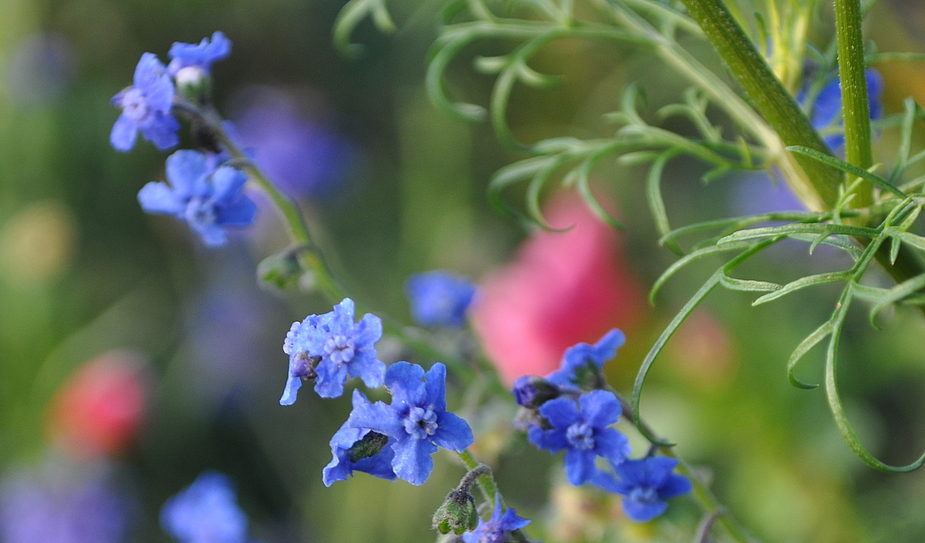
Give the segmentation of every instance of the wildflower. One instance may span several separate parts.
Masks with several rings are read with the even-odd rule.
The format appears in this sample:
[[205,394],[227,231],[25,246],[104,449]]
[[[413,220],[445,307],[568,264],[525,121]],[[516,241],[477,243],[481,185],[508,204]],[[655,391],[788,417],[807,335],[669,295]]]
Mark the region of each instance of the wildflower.
[[500,496],[496,494],[495,501],[495,506],[491,518],[487,521],[479,520],[479,525],[475,530],[466,533],[462,536],[465,543],[504,543],[506,537],[510,532],[524,527],[532,521],[517,516],[515,509],[508,509],[502,516],[501,512],[502,506]]
[[187,488],[166,502],[161,511],[161,524],[164,530],[181,543],[247,543],[248,521],[243,511],[239,508],[231,482],[225,475],[215,472],[206,472],[201,475]]
[[[323,482],[327,487],[339,480],[345,480],[357,470],[383,479],[394,480],[396,476],[392,468],[392,462],[395,455],[390,445],[392,441],[388,436],[366,429],[352,428],[345,423],[333,436],[330,443],[333,456],[332,461],[323,469]],[[358,406],[369,405],[369,402],[361,392],[354,390],[353,397],[354,410]]]
[[203,38],[199,44],[194,44],[175,42],[172,46],[168,54],[172,60],[167,67],[168,74],[177,78],[179,70],[190,67],[198,68],[207,74],[210,73],[212,63],[225,58],[231,53],[231,42],[221,31],[215,31],[211,38]]
[[563,397],[545,402],[539,409],[539,414],[545,419],[547,426],[531,426],[528,431],[528,439],[540,449],[549,450],[552,454],[565,449],[565,470],[570,483],[577,486],[587,482],[596,474],[595,460],[598,455],[619,465],[630,453],[630,446],[627,437],[609,426],[617,421],[622,411],[619,402],[613,393],[602,390],[596,390],[580,396],[576,402],[573,398]]
[[461,327],[464,323],[466,312],[473,299],[475,292],[475,286],[467,280],[444,271],[432,271],[411,276],[406,283],[406,292],[411,303],[412,316],[417,323],[423,326]]
[[612,465],[618,479],[605,472],[600,472],[591,482],[608,491],[624,495],[622,503],[628,518],[638,522],[646,522],[664,513],[668,505],[666,499],[692,492],[692,482],[686,477],[672,473],[679,460],[666,457],[648,457],[638,460],[627,460],[621,463]]
[[136,67],[132,86],[116,94],[111,100],[112,104],[120,108],[122,112],[113,127],[110,137],[111,143],[116,150],[127,151],[133,147],[139,130],[145,138],[163,151],[174,146],[179,142],[177,132],[181,126],[171,113],[171,109],[175,92],[175,87],[163,64],[151,53],[144,53]]
[[459,452],[473,443],[473,435],[470,427],[463,419],[446,410],[445,388],[446,368],[442,363],[436,363],[426,374],[420,366],[406,362],[398,362],[389,366],[385,376],[385,385],[392,394],[391,405],[380,402],[355,404],[346,426],[372,430],[396,439],[392,445],[395,455],[391,466],[398,477],[418,486],[425,482],[433,468],[432,454],[436,451],[438,446]]
[[344,384],[348,377],[360,377],[368,387],[377,387],[382,385],[385,372],[385,364],[376,358],[375,343],[382,337],[382,326],[380,318],[366,313],[358,323],[354,322],[354,302],[346,297],[333,311],[323,315],[310,315],[300,323],[293,323],[284,342],[283,351],[290,355],[289,376],[280,401],[280,405],[290,405],[295,402],[297,393],[303,380],[315,380],[314,390],[323,398],[339,397],[343,392]]
[[257,205],[241,192],[247,180],[246,175],[232,167],[220,167],[211,172],[208,167],[206,154],[191,150],[180,150],[168,157],[166,170],[168,182],[151,182],[146,184],[137,195],[143,209],[150,213],[168,214],[188,223],[209,246],[219,246],[226,242],[226,228],[246,226],[253,223]]
[[551,374],[547,380],[560,386],[576,386],[586,390],[598,388],[602,388],[604,380],[602,370],[604,363],[614,357],[618,348],[625,344],[625,335],[620,329],[612,329],[595,344],[580,343],[567,349],[564,356],[561,369]]

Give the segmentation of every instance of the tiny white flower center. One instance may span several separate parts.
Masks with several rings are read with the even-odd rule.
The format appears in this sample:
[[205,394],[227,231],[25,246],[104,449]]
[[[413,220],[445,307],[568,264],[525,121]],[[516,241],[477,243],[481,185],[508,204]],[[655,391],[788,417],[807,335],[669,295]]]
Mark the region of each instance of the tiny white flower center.
[[595,443],[593,435],[595,430],[586,422],[572,424],[566,431],[566,437],[572,448],[579,450],[588,450],[593,449]]
[[424,439],[433,434],[437,431],[437,416],[431,407],[426,408],[416,407],[411,408],[408,416],[404,422],[404,427],[409,434],[418,439]]

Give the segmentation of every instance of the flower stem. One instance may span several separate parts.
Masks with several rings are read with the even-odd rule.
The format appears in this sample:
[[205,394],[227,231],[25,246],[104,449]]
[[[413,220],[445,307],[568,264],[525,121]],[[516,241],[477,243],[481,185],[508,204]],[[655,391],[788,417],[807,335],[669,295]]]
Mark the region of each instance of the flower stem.
[[[846,161],[867,170],[873,165],[869,102],[865,71],[864,46],[861,26],[862,18],[860,0],[834,0],[838,51],[838,61],[845,129]],[[851,206],[857,208],[869,207],[872,203],[872,184],[865,182],[856,190]]]

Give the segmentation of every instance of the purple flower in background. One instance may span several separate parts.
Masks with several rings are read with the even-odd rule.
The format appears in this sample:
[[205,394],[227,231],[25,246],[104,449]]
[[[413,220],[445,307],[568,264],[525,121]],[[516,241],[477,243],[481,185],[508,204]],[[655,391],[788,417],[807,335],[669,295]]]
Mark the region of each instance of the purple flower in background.
[[547,401],[538,410],[548,423],[548,428],[534,426],[528,429],[528,440],[539,448],[555,453],[565,448],[565,469],[569,483],[578,486],[592,479],[599,472],[595,466],[595,457],[600,456],[616,464],[621,462],[631,453],[628,439],[618,431],[608,427],[616,422],[622,412],[621,405],[613,393],[602,390],[594,390],[579,397],[578,402],[568,396]]
[[[394,480],[396,476],[392,468],[392,464],[395,454],[390,445],[395,441],[382,434],[365,429],[351,428],[345,423],[332,438],[330,444],[333,457],[331,461],[323,470],[323,482],[327,487],[339,480],[346,480],[356,471],[364,472],[383,479]],[[361,392],[354,390],[353,395],[354,409],[367,409],[371,404]]]
[[170,112],[175,92],[174,84],[160,60],[153,53],[144,53],[136,67],[132,86],[116,94],[111,100],[112,104],[120,108],[122,112],[111,131],[110,140],[114,148],[120,151],[128,151],[134,146],[138,131],[162,151],[177,145],[179,140],[177,135],[180,125]]
[[374,315],[365,314],[358,324],[354,322],[354,302],[347,297],[329,313],[322,315],[310,315],[300,323],[293,323],[284,342],[283,351],[290,356],[288,379],[280,401],[280,405],[290,405],[295,402],[302,380],[315,380],[314,390],[323,398],[339,397],[343,392],[344,384],[348,377],[360,377],[368,387],[377,387],[382,385],[386,369],[384,363],[377,359],[375,344],[382,336],[382,321]]
[[508,509],[503,515],[501,514],[502,506],[500,496],[496,494],[495,501],[495,506],[491,518],[487,521],[479,520],[478,527],[473,531],[464,533],[462,537],[465,543],[504,543],[506,537],[510,532],[524,527],[532,521],[518,517],[514,509]]
[[560,386],[570,387],[575,386],[588,389],[599,388],[596,378],[602,375],[602,369],[605,362],[615,357],[617,351],[625,342],[625,335],[621,330],[614,328],[607,333],[595,344],[579,343],[566,350],[561,368],[547,377],[549,381]]
[[234,120],[242,143],[254,154],[254,160],[283,191],[294,197],[318,198],[329,195],[342,186],[355,154],[354,150],[348,142],[324,125],[307,119],[300,111],[294,99],[281,91],[261,90],[251,106]]
[[203,38],[199,44],[194,44],[175,42],[168,53],[172,60],[167,67],[168,73],[172,76],[176,77],[179,71],[188,67],[194,67],[200,69],[206,73],[210,73],[212,63],[225,58],[231,53],[231,42],[221,31],[215,31],[211,38]]
[[646,522],[664,513],[668,506],[666,499],[692,492],[692,482],[686,477],[672,473],[679,460],[666,457],[647,457],[639,460],[627,460],[621,463],[612,465],[617,478],[607,473],[601,472],[593,479],[592,483],[606,490],[626,496],[622,500],[624,510],[629,518],[638,522]]
[[125,541],[129,523],[131,501],[114,486],[108,466],[100,464],[62,464],[52,463],[39,470],[19,470],[6,473],[0,482],[0,539],[5,543],[119,543]]
[[385,385],[392,394],[392,404],[360,402],[356,403],[345,426],[372,430],[394,439],[393,449],[395,454],[392,465],[395,474],[400,478],[416,485],[424,484],[433,468],[433,460],[431,456],[439,446],[459,452],[473,443],[473,434],[467,422],[446,409],[445,387],[446,369],[442,363],[436,363],[426,374],[421,366],[405,362],[398,362],[388,367],[385,378]]
[[49,33],[31,35],[21,40],[10,52],[3,80],[11,98],[16,105],[37,106],[49,104],[62,97],[72,82],[75,71],[75,54],[72,46],[63,35]]
[[161,511],[161,524],[164,530],[181,543],[247,543],[248,521],[243,511],[238,506],[235,493],[229,478],[222,474],[214,472],[206,472],[199,476],[193,484],[167,501]]
[[241,192],[247,179],[245,174],[233,168],[221,167],[213,171],[208,168],[206,155],[193,150],[179,150],[167,158],[166,170],[168,182],[149,182],[138,193],[138,199],[145,212],[171,215],[190,224],[208,246],[219,246],[226,242],[226,228],[247,226],[253,223],[257,205]]
[[406,292],[411,305],[412,316],[417,323],[423,326],[461,327],[464,323],[466,311],[471,303],[475,294],[475,286],[466,279],[440,270],[412,275],[406,282]]

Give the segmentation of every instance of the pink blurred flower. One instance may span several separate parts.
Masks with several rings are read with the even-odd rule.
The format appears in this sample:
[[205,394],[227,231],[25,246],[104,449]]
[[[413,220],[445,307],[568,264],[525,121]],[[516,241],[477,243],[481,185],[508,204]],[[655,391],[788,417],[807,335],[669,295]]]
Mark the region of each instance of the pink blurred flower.
[[556,197],[547,207],[545,215],[550,225],[557,228],[575,226],[567,232],[538,231],[525,241],[513,262],[490,275],[483,281],[471,311],[472,324],[488,356],[496,365],[504,381],[509,384],[523,374],[545,375],[557,369],[565,349],[579,342],[593,343],[612,328],[631,329],[645,307],[639,286],[625,262],[620,243],[620,233],[594,216],[580,199],[573,195]]
[[120,453],[132,442],[137,432],[147,398],[147,392],[142,373],[144,362],[140,355],[129,351],[115,350],[107,352],[88,361],[70,376],[58,391],[50,405],[47,429],[52,440],[68,455],[80,459],[86,459]]

